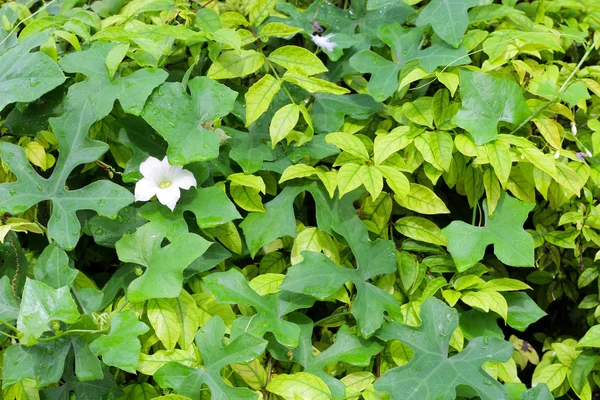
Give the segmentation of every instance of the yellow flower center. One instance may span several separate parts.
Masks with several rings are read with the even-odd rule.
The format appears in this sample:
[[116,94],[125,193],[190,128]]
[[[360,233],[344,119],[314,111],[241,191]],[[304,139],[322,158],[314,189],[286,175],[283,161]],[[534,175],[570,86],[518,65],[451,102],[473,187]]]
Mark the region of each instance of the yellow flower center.
[[162,181],[159,185],[160,188],[167,188],[171,186],[171,182],[167,181],[163,182]]

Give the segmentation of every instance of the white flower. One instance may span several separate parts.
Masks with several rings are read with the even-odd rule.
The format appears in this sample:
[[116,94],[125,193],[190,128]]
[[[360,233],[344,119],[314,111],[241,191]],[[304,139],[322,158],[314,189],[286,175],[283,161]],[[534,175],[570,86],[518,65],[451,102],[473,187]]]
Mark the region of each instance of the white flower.
[[319,47],[330,52],[334,50],[337,45],[338,44],[332,41],[331,42],[331,38],[335,35],[334,34],[330,34],[323,36],[321,36],[317,34],[312,34],[311,37],[313,42]]
[[135,190],[135,201],[149,201],[155,194],[160,203],[164,204],[173,211],[180,197],[180,188],[187,190],[192,186],[197,187],[197,182],[193,175],[190,171],[184,170],[182,166],[173,166],[168,163],[168,158],[165,156],[162,161],[154,157],[150,157],[140,164],[140,172],[144,177],[136,183]]
[[576,124],[573,120],[571,123],[571,132],[573,136],[577,136],[578,131],[577,128]]
[[560,150],[557,150],[554,156],[555,159],[558,159],[560,156]]

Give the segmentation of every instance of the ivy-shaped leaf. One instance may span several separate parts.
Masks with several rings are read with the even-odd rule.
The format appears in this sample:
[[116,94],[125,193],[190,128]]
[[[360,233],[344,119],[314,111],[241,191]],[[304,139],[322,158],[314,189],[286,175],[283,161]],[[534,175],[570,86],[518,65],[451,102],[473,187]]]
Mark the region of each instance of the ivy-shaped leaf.
[[351,218],[335,221],[332,225],[333,230],[345,239],[350,247],[356,260],[357,268],[351,269],[336,265],[333,261],[321,253],[307,252],[302,253],[304,260],[289,269],[281,289],[313,296],[319,299],[325,299],[333,294],[348,281],[354,282],[357,292],[357,296],[352,306],[352,314],[356,318],[361,334],[367,337],[371,336],[382,324],[385,311],[394,318],[401,318],[400,305],[393,296],[367,281],[377,275],[394,273],[396,269],[396,260],[395,247],[393,241],[378,239],[374,241],[369,240],[366,226],[356,215]]
[[294,200],[300,193],[307,191],[311,193],[317,206],[317,220],[319,229],[332,235],[331,224],[333,219],[337,218],[338,214],[347,216],[353,213],[351,206],[352,198],[348,195],[341,200],[337,199],[332,200],[323,185],[315,183],[307,184],[290,182],[276,198],[265,204],[266,213],[249,213],[240,226],[243,230],[247,246],[252,256],[256,254],[260,248],[278,238],[285,236],[296,237],[296,224],[293,204]]
[[328,365],[338,362],[342,362],[357,366],[364,367],[369,365],[372,357],[379,353],[383,347],[375,341],[358,337],[352,334],[348,325],[344,325],[337,331],[334,343],[325,350],[316,355],[313,352],[312,336],[313,332],[313,322],[307,316],[297,313],[292,313],[289,319],[300,327],[301,332],[298,346],[293,351],[293,361],[298,363],[304,368],[304,372],[312,374],[322,379],[330,389],[333,398],[344,398],[346,388],[344,383],[328,374],[323,369]]
[[421,12],[418,17],[416,22],[417,26],[431,25],[437,35],[454,47],[458,47],[467,28],[469,21],[467,10],[479,4],[479,0],[432,0]]
[[452,256],[459,272],[465,271],[483,258],[486,248],[490,244],[494,244],[494,253],[502,263],[513,266],[532,266],[534,261],[534,241],[532,236],[522,228],[524,223],[535,204],[521,202],[503,192],[500,197],[493,215],[488,215],[487,202],[483,203],[485,218],[485,227],[479,227],[473,226],[461,221],[454,221],[441,231],[448,240],[448,250]]
[[225,86],[207,77],[197,77],[187,82],[191,95],[187,94],[186,89],[181,83],[171,82],[162,84],[152,95],[145,106],[142,116],[169,144],[167,153],[170,163],[180,165],[186,164],[194,161],[203,161],[218,158],[220,138],[218,133],[207,130],[202,124],[217,118],[223,117],[232,112],[237,93]]
[[170,362],[159,369],[154,375],[156,382],[163,388],[173,388],[176,394],[189,397],[195,400],[201,400],[202,385],[207,385],[211,392],[211,399],[218,400],[240,399],[255,400],[259,396],[247,388],[238,388],[229,386],[221,376],[221,370],[230,364],[244,364],[256,359],[265,349],[267,342],[251,334],[245,333],[235,338],[227,345],[223,347],[223,340],[227,329],[221,317],[215,316],[208,321],[196,334],[196,344],[202,356],[204,368],[193,368],[174,362]]
[[111,319],[111,327],[109,333],[99,337],[90,343],[90,350],[97,355],[101,355],[103,362],[107,365],[114,366],[128,372],[135,373],[136,367],[141,349],[141,343],[137,337],[147,332],[149,328],[145,323],[138,321],[136,316],[132,311],[126,310],[113,315]]
[[187,211],[194,213],[196,223],[201,229],[210,228],[241,218],[241,216],[234,205],[229,199],[224,191],[217,187],[212,187],[191,189],[183,193],[181,198],[177,205],[176,209],[172,211],[157,202],[149,203],[143,206],[140,210],[140,215],[162,228],[169,238],[188,232],[188,226],[183,214]]
[[50,330],[50,322],[54,320],[60,321],[71,324],[77,321],[80,316],[76,305],[67,286],[55,289],[41,282],[27,278],[24,287],[17,323],[17,328],[24,334],[20,342],[26,345],[31,345],[36,343],[38,338],[45,332]]
[[79,238],[81,226],[75,212],[81,210],[93,210],[105,215],[112,215],[133,201],[133,197],[127,189],[110,181],[97,181],[83,188],[75,190],[66,190],[68,176],[78,165],[94,161],[108,150],[108,144],[87,138],[91,124],[109,115],[117,98],[125,111],[139,115],[146,100],[154,88],[166,79],[167,73],[161,70],[141,69],[124,78],[120,77],[110,80],[105,64],[105,58],[114,45],[97,41],[89,50],[69,54],[61,59],[60,65],[67,72],[85,74],[87,79],[70,87],[66,99],[65,112],[62,116],[50,119],[50,125],[59,142],[60,155],[52,174],[48,179],[39,176],[29,163],[22,147],[5,142],[0,143],[0,156],[18,178],[16,182],[0,184],[0,212],[20,213],[44,200],[51,200],[53,205],[51,218],[48,223],[48,233],[62,248],[69,250],[74,248]]
[[307,296],[298,296],[292,293],[280,292],[268,295],[264,297],[255,292],[248,284],[243,274],[233,268],[226,272],[215,272],[205,277],[204,282],[220,303],[235,304],[244,304],[252,306],[257,312],[253,317],[240,317],[236,319],[232,328],[232,336],[237,336],[237,333],[248,332],[261,337],[267,332],[272,332],[279,343],[289,348],[297,347],[300,330],[296,324],[281,318],[296,309],[310,307],[315,301]]
[[424,27],[418,27],[409,29],[402,27],[399,23],[394,23],[383,25],[378,29],[378,38],[388,45],[391,49],[396,63],[402,68],[407,63],[411,61],[418,60],[419,64],[426,72],[431,73],[439,66],[456,66],[469,64],[471,60],[464,46],[455,48],[443,41],[439,41],[424,49],[421,49],[421,44],[424,31]]
[[62,377],[63,385],[52,388],[47,388],[43,390],[44,396],[43,398],[47,400],[69,400],[73,391],[74,397],[79,400],[96,400],[110,394],[115,397],[121,396],[123,392],[119,386],[110,370],[106,366],[101,370],[102,374],[98,380],[82,381],[77,374],[77,355],[75,352],[75,375],[73,372],[73,363],[70,355],[67,361]]
[[49,32],[40,32],[24,39],[17,45],[0,56],[0,112],[6,105],[17,102],[32,102],[63,83],[66,79],[59,67],[50,57],[42,52],[31,52],[32,49],[45,43],[49,36]]
[[[26,379],[34,379],[40,387],[59,382],[67,361],[67,369],[75,364],[75,371],[78,380],[83,381],[103,379],[103,373],[100,360],[91,352],[85,339],[79,336],[68,336],[49,341],[41,342],[32,346],[26,346],[22,344],[11,346],[5,350],[3,362],[4,366],[11,366],[3,370],[3,386],[5,387]],[[70,352],[74,356],[74,360],[66,360]]]
[[414,352],[413,358],[405,365],[393,368],[382,375],[375,383],[375,389],[390,392],[392,400],[431,400],[456,397],[456,386],[465,385],[474,389],[482,400],[508,400],[508,395],[505,388],[482,369],[482,364],[488,361],[507,362],[515,351],[512,344],[496,337],[478,337],[470,341],[466,348],[455,356],[448,358],[449,343],[453,333],[458,326],[458,312],[434,297],[430,297],[422,304],[420,313],[421,325],[414,327],[395,322],[384,326],[376,336],[383,340],[398,340],[408,345]]
[[519,124],[532,114],[524,100],[521,87],[512,79],[497,77],[481,72],[466,70],[460,70],[460,93],[462,106],[454,118],[455,123],[469,132],[478,145],[482,145],[496,139],[498,132],[498,122],[504,122]]
[[121,261],[133,263],[144,266],[146,270],[143,275],[132,281],[129,285],[127,292],[127,299],[132,302],[138,302],[154,298],[175,298],[179,296],[183,285],[183,270],[206,251],[211,243],[200,236],[189,232],[181,233],[171,238],[171,243],[164,247],[161,247],[163,240],[167,235],[163,227],[156,223],[151,222],[141,227],[133,234],[126,235],[115,244],[118,256]]
[[383,105],[373,100],[370,96],[361,94],[343,95],[343,96],[319,93],[314,95],[315,99],[311,112],[314,127],[316,132],[334,132],[338,131],[344,121],[344,116],[349,116],[356,119],[362,120],[383,109]]

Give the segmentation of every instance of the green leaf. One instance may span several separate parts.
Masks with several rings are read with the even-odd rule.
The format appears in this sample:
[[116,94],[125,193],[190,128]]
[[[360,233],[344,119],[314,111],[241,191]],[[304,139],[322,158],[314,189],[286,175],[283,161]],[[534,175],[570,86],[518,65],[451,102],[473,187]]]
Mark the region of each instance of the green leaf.
[[[213,273],[204,278],[204,281],[219,302],[230,304],[246,304],[252,306],[257,312],[253,317],[237,318],[231,332],[249,332],[261,338],[266,332],[272,332],[279,343],[290,348],[296,348],[300,332],[298,326],[280,318],[299,307],[293,307],[289,309],[284,304],[289,296],[284,291],[262,297],[250,287],[245,278],[239,271],[232,269],[226,272]],[[310,306],[314,301],[306,302]],[[300,305],[306,308],[307,304]]]
[[19,313],[19,302],[15,296],[13,295],[12,290],[10,279],[8,276],[3,276],[0,280],[0,319],[11,323],[17,320]]
[[163,229],[156,223],[151,222],[141,227],[133,234],[126,235],[116,243],[116,250],[120,260],[141,265],[146,268],[144,274],[131,282],[127,291],[127,297],[130,302],[138,302],[154,298],[175,298],[179,296],[183,283],[183,270],[207,250],[211,243],[207,241],[198,235],[186,232],[178,234],[167,246],[161,247],[162,241],[167,235]]
[[577,347],[591,347],[596,348],[600,347],[600,325],[595,325],[590,328],[578,342]]
[[214,79],[229,79],[243,77],[254,73],[260,69],[264,63],[264,57],[258,52],[254,50],[242,50],[238,53],[237,51],[230,51],[221,53],[215,62],[211,65],[206,74],[207,77]]
[[125,310],[112,315],[110,333],[102,335],[90,343],[90,350],[97,355],[101,355],[103,362],[107,365],[114,366],[130,373],[135,373],[136,367],[141,349],[141,344],[137,337],[145,333],[149,330],[148,326],[142,322],[138,321],[136,315],[131,311]]
[[422,217],[405,217],[396,221],[394,225],[396,230],[404,235],[413,239],[444,246],[448,244],[439,227],[434,223]]
[[[438,66],[455,66],[469,64],[471,60],[466,50],[465,46],[456,46],[450,45],[443,41],[438,41],[425,49],[421,49],[422,45],[421,41],[425,27],[421,26],[410,29],[403,28],[396,20],[392,23],[388,24],[381,24],[377,34],[379,38],[391,48],[396,62],[402,67],[407,63],[411,61],[417,60],[426,73],[433,73]],[[442,81],[442,73],[438,78]]]
[[436,298],[430,297],[422,304],[420,314],[421,326],[413,327],[394,322],[384,326],[377,335],[381,340],[399,340],[408,345],[415,352],[414,356],[408,363],[385,372],[375,384],[375,389],[389,392],[392,399],[423,399],[452,398],[456,397],[456,386],[461,385],[468,386],[476,391],[481,399],[486,400],[508,399],[508,394],[502,385],[488,375],[481,367],[484,362],[493,360],[503,362],[508,361],[514,351],[512,344],[496,337],[478,337],[471,340],[465,350],[448,359],[449,342],[453,332],[458,326],[458,312]]
[[520,86],[511,79],[495,77],[485,73],[466,70],[460,70],[460,94],[462,102],[462,107],[454,118],[455,123],[466,130],[471,134],[478,145],[484,144],[496,139],[498,132],[498,122],[505,122],[519,124],[532,114],[525,103]]
[[431,25],[437,35],[449,44],[456,47],[460,44],[469,22],[467,10],[479,4],[478,0],[433,0],[422,10],[418,17],[416,22],[417,26]]
[[269,61],[279,65],[286,69],[295,69],[300,71],[309,76],[327,72],[328,70],[317,56],[308,50],[297,46],[284,46],[276,49],[268,56]]
[[279,109],[273,116],[269,128],[269,132],[272,142],[272,147],[288,136],[299,120],[299,107],[295,104],[288,104]]
[[549,82],[543,82],[539,84],[536,94],[546,97],[557,97],[572,106],[575,106],[582,101],[590,99],[590,96],[584,82],[576,82],[570,85],[564,90],[562,92],[554,88],[554,86]]
[[344,116],[348,115],[353,118],[360,120],[366,119],[373,114],[384,109],[380,103],[374,101],[369,95],[355,94],[341,96],[329,94],[319,94],[314,95],[315,101],[311,110],[315,132],[337,132],[344,122]]
[[[501,196],[493,216],[488,215],[487,203],[483,204],[485,216],[485,227],[476,227],[461,221],[454,221],[441,231],[448,240],[448,250],[452,255],[459,272],[466,270],[482,259],[486,248],[490,244],[494,244],[494,252],[500,261],[511,266],[532,266],[534,261],[534,242],[530,234],[523,230],[522,225],[527,218],[529,213],[533,208],[534,204],[524,203],[504,193]],[[519,243],[519,246],[514,246],[514,243]]]
[[331,399],[331,394],[326,384],[322,379],[307,372],[299,372],[291,375],[285,374],[279,374],[272,379],[267,386],[267,390],[286,400],[327,400]]
[[274,78],[271,74],[266,74],[249,88],[245,95],[246,105],[246,126],[250,125],[255,121],[267,110],[273,99],[281,87],[281,80]]
[[65,286],[70,288],[78,273],[78,271],[72,268],[69,258],[65,252],[54,242],[45,248],[38,258],[38,260],[34,267],[34,276],[37,281],[44,283],[53,288],[58,289]]
[[26,278],[17,323],[17,327],[24,335],[20,342],[27,345],[35,344],[37,340],[42,334],[50,329],[50,321],[56,320],[71,324],[77,321],[80,315],[77,309],[77,306],[70,294],[69,288],[65,286],[58,289],[54,289],[44,283]]
[[597,354],[594,350],[590,349],[584,349],[577,357],[573,363],[571,370],[571,377],[570,381],[575,392],[580,394],[583,389],[584,385],[598,358]]
[[169,144],[167,155],[171,164],[181,165],[196,161],[204,161],[218,157],[220,138],[218,134],[204,128],[201,124],[214,119],[223,117],[232,112],[237,93],[225,86],[207,77],[197,77],[188,82],[191,94],[189,96],[181,83],[165,83],[158,88],[149,99],[144,109],[142,116]]
[[173,388],[175,393],[197,399],[204,383],[209,387],[211,394],[211,399],[217,400],[240,399],[256,400],[259,396],[247,388],[237,388],[227,385],[220,374],[221,370],[231,364],[243,364],[248,363],[259,356],[265,349],[267,342],[251,334],[244,333],[234,339],[227,345],[222,345],[226,329],[222,319],[217,316],[204,325],[196,335],[196,344],[202,356],[204,368],[194,368],[174,362],[169,363],[161,367],[154,375],[156,382],[163,388]]
[[57,64],[49,57],[40,51],[31,53],[31,50],[45,43],[49,36],[48,32],[41,32],[21,40],[19,44],[13,47],[0,56],[0,91],[0,112],[9,104],[17,102],[32,102],[63,83],[66,78]]
[[121,209],[117,214],[116,218],[111,218],[103,216],[93,216],[88,222],[87,228],[91,231],[95,241],[98,245],[114,248],[116,242],[125,234],[132,233],[138,228],[148,222],[139,215],[139,208],[134,206],[128,206]]
[[547,315],[527,294],[519,292],[515,292],[513,293],[503,293],[503,295],[507,301],[508,305],[508,317],[507,322],[511,327],[520,331],[524,331],[527,327],[541,318]]
[[351,57],[349,61],[350,66],[361,73],[370,73],[371,77],[367,86],[368,93],[377,101],[383,101],[399,89],[398,74],[401,69],[400,64],[388,60],[370,50],[362,50]]
[[377,275],[392,273],[396,271],[395,248],[393,242],[379,239],[375,241],[368,240],[368,232],[363,222],[354,216],[346,219],[341,218],[333,222],[332,229],[346,240],[356,259],[357,269],[345,268],[337,265],[322,253],[306,252],[302,253],[304,260],[289,269],[281,289],[313,296],[319,299],[324,299],[330,296],[348,281],[352,281],[356,287],[358,293],[351,311],[356,319],[362,335],[369,337],[382,325],[384,311],[394,317],[398,317],[399,306],[397,302],[390,294],[366,281]]
[[[195,217],[197,226],[202,229],[214,227],[224,224],[241,217],[235,206],[229,199],[224,191],[217,187],[207,187],[205,188],[191,189],[183,193],[181,198],[176,208],[173,212],[159,203],[155,202],[144,205],[140,210],[140,215],[152,222],[158,224],[169,239],[177,234],[188,232],[188,228],[187,223],[184,218],[184,213],[188,211],[192,212]],[[239,182],[248,184],[248,177]]]

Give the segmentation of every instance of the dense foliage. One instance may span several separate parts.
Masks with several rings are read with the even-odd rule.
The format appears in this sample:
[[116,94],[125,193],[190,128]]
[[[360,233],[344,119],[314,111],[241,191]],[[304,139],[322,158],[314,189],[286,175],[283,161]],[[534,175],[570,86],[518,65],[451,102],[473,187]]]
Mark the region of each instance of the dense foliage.
[[97,0],[17,0],[0,6],[0,344],[3,399],[281,399],[288,400],[365,399],[592,399],[600,386],[600,203],[600,56],[600,2],[596,0],[346,0],[333,3],[326,0]]

